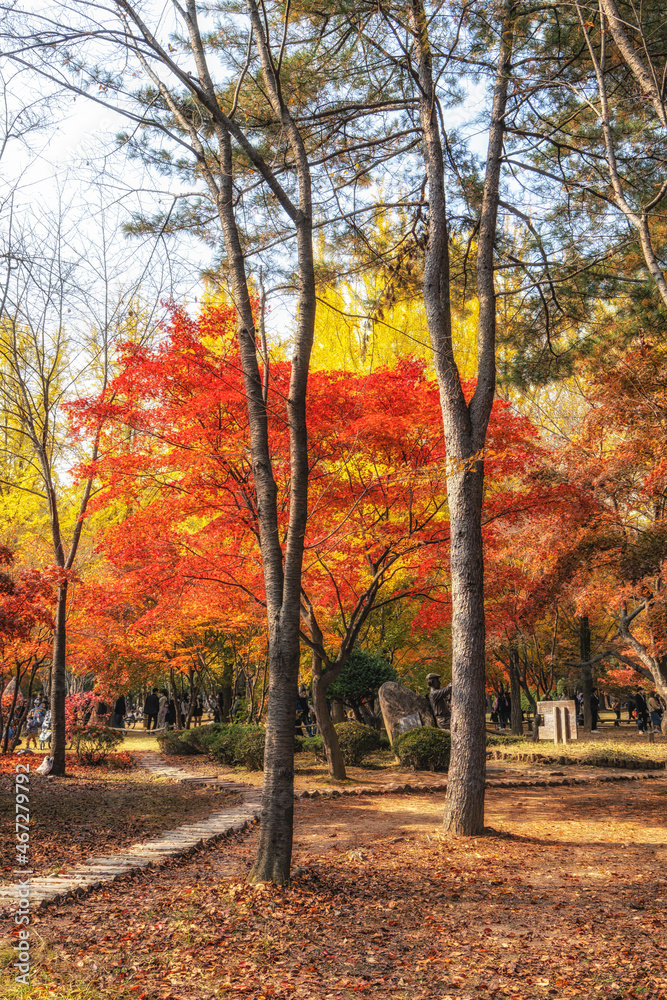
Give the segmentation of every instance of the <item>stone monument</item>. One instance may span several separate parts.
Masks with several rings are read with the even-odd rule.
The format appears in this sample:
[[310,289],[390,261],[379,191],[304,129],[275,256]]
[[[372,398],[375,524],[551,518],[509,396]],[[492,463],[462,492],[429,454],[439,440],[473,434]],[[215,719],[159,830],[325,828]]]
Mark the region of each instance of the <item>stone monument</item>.
[[554,744],[565,743],[578,738],[577,727],[577,714],[575,701],[544,701],[537,703],[538,725],[538,736],[540,740],[553,740]]
[[384,723],[390,740],[392,744],[403,733],[415,728],[424,727],[436,728],[436,721],[428,700],[410,689],[396,682],[388,681],[381,686],[378,693],[379,701]]

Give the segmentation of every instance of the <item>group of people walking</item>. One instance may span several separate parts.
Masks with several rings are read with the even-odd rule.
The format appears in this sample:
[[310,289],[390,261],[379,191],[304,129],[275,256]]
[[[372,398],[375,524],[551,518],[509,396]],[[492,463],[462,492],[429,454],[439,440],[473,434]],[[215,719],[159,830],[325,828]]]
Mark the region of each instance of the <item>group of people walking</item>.
[[[628,710],[628,723],[636,722],[637,728],[640,735],[652,732],[661,733],[662,720],[666,707],[660,696],[656,693],[646,694],[639,686],[635,692],[624,699],[617,697],[611,698],[611,709],[616,717],[614,723],[615,728],[621,725],[621,714],[624,705]],[[505,731],[511,721],[511,695],[502,688],[492,704],[491,721],[496,724],[499,732]],[[600,714],[601,696],[597,688],[593,688],[590,698],[591,732],[598,732]],[[577,707],[577,717],[579,725],[584,725],[584,693],[578,690],[573,697]],[[548,695],[542,700],[552,700]],[[568,697],[563,695],[564,700]]]
[[619,698],[615,698],[612,703],[612,708],[616,716],[614,727],[620,726],[622,709],[625,705],[628,714],[627,721],[630,725],[634,720],[640,734],[661,732],[662,721],[666,707],[662,698],[655,691],[647,696],[644,691],[638,688],[635,693],[623,701]]

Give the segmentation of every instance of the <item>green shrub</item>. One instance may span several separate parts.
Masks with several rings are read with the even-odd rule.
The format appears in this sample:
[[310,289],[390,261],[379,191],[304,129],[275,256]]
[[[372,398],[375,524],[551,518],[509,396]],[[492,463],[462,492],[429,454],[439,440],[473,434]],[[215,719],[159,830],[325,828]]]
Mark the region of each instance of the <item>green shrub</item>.
[[82,764],[95,765],[102,763],[123,741],[124,737],[122,731],[112,729],[106,726],[93,725],[92,726],[77,725],[70,729],[70,740],[78,759]]
[[212,726],[216,733],[207,742],[207,754],[221,763],[231,766],[240,765],[259,770],[263,769],[263,762],[265,730],[257,726],[236,724]]
[[180,741],[182,745],[192,748],[189,752],[201,754],[208,754],[211,746],[215,741],[221,729],[224,728],[221,724],[212,724],[214,725],[201,726],[185,731],[180,734]]
[[394,749],[402,765],[412,767],[417,770],[447,771],[449,766],[451,746],[451,737],[449,732],[434,728],[424,727],[411,730],[401,735],[394,745]]
[[236,743],[235,758],[235,763],[250,770],[263,770],[264,764],[265,731],[259,728],[247,726],[245,733],[241,734]]
[[171,756],[192,755],[200,752],[193,743],[182,741],[183,732],[172,730],[168,730],[158,734],[157,741],[162,753]]
[[377,730],[356,722],[344,722],[336,725],[335,727],[345,764],[351,766],[356,766],[369,754],[380,749],[380,736]]
[[304,752],[313,754],[317,759],[322,761],[326,760],[326,754],[323,741],[321,735],[315,735],[317,736],[305,737],[307,738],[301,737],[302,748]]
[[208,754],[219,762],[231,766],[235,765],[236,746],[242,734],[246,731],[247,727],[240,724],[227,724],[225,725],[216,726],[216,732],[208,747]]

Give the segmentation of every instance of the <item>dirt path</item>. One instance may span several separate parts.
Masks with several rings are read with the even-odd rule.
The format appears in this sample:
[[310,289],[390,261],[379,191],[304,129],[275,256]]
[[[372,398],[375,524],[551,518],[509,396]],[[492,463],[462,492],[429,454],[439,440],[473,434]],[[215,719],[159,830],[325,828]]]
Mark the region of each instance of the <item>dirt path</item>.
[[153,1000],[213,1000],[217,998],[351,1000],[361,993],[376,1000],[477,1000],[488,997],[516,1000],[586,998],[658,1000],[667,997],[667,954],[665,908],[667,901],[667,777],[656,780],[558,788],[490,789],[487,795],[488,836],[464,841],[447,841],[439,836],[442,794],[300,801],[295,806],[295,879],[289,890],[248,886],[244,880],[256,848],[257,831],[208,848],[160,870],[115,882],[113,892],[96,892],[82,904],[59,905],[37,917],[33,932],[44,942],[36,979],[50,989],[67,983],[71,1000],[114,997]]

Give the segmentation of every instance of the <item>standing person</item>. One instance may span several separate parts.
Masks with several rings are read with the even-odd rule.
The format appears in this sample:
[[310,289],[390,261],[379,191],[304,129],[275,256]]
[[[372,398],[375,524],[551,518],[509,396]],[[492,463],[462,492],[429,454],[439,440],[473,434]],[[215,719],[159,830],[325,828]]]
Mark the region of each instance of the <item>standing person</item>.
[[499,731],[505,731],[510,717],[511,709],[510,699],[502,688],[501,691],[496,700],[496,709],[498,716],[498,723]]
[[151,722],[153,723],[152,728],[157,729],[157,720],[160,704],[158,696],[158,689],[154,688],[151,694],[147,696],[144,706],[144,714],[146,717],[146,729],[151,730]]
[[635,705],[638,731],[643,735],[646,731],[648,727],[648,707],[642,691],[637,689],[634,700]]
[[297,723],[301,725],[302,731],[305,736],[310,735],[309,731],[310,715],[307,690],[303,685],[299,690],[297,700]]
[[493,714],[495,714],[495,719],[497,727],[497,732],[503,731],[503,726],[501,722],[501,710],[502,692],[497,695],[493,703]]
[[173,697],[169,699],[166,712],[165,719],[166,728],[170,730],[173,729],[176,723],[176,705]]
[[26,749],[29,749],[31,741],[37,750],[37,739],[41,729],[43,716],[39,709],[34,709],[29,712],[26,722],[24,732],[26,739]]
[[598,732],[598,727],[599,701],[598,688],[594,688],[591,693],[590,698],[591,722],[591,732]]
[[631,696],[629,696],[626,702],[626,706],[628,711],[628,723],[632,722],[636,707],[635,704],[635,699]]
[[168,704],[168,696],[166,690],[162,690],[159,699],[159,706],[157,724],[158,722],[158,728],[163,728],[165,727]]
[[655,694],[651,694],[648,699],[647,704],[654,733],[661,733],[661,726],[662,712],[660,704]]
[[200,726],[202,722],[203,712],[204,708],[203,701],[203,696],[199,693],[194,701],[193,711],[193,715],[196,725]]
[[127,709],[125,697],[121,694],[117,699],[114,706],[114,728],[121,729],[125,727],[124,719],[127,714]]
[[620,698],[616,697],[612,701],[611,707],[615,714],[616,718],[614,722],[614,727],[620,727],[620,723],[621,715],[622,704]]

